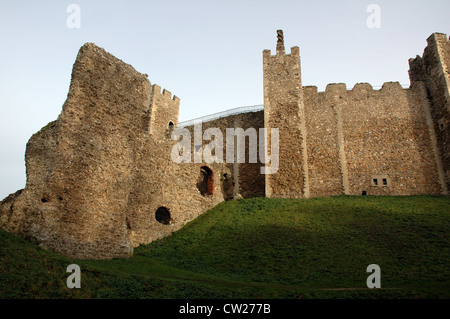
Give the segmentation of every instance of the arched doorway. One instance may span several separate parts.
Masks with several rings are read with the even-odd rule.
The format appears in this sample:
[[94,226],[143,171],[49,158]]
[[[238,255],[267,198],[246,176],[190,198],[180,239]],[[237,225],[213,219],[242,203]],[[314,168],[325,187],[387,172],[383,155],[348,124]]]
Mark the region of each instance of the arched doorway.
[[200,169],[200,173],[197,184],[197,187],[200,192],[202,196],[211,195],[213,195],[214,191],[214,178],[213,172],[210,168],[206,166],[202,166]]

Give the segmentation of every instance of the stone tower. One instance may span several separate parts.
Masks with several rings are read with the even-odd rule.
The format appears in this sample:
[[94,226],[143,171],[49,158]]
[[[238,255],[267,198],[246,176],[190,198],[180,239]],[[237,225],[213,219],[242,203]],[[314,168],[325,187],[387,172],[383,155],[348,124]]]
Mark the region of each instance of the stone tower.
[[264,109],[264,125],[268,130],[268,147],[269,153],[272,148],[270,144],[270,129],[277,128],[279,132],[279,170],[274,174],[266,174],[266,197],[288,197],[292,198],[309,197],[308,176],[306,145],[306,135],[300,62],[299,48],[296,46],[291,48],[291,54],[285,54],[283,34],[282,30],[277,30],[277,40],[276,55],[272,56],[270,50],[263,50]]
[[155,83],[152,87],[152,92],[149,111],[150,115],[149,122],[149,132],[154,138],[161,139],[167,137],[170,130],[177,126],[179,113],[180,99],[174,95],[173,98],[171,93],[164,88],[161,94],[161,87]]
[[430,103],[430,109],[436,135],[438,150],[442,160],[442,168],[444,172],[444,179],[443,193],[447,194],[450,189],[450,41],[444,33],[433,33],[427,40],[428,45],[425,49],[422,57],[418,56],[414,59],[409,59],[410,69],[409,74],[411,83],[421,81],[425,83],[428,96]]

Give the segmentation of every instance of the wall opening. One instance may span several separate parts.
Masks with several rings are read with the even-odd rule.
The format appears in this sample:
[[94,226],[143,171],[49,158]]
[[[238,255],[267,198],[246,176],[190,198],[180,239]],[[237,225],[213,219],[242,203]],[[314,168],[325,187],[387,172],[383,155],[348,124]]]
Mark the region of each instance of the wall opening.
[[234,199],[233,198],[233,181],[230,175],[231,174],[225,173],[222,176],[222,189],[225,201],[226,200]]
[[214,191],[214,185],[213,172],[210,168],[206,166],[202,166],[200,169],[200,173],[199,178],[197,183],[197,187],[200,192],[202,196],[211,195],[213,195]]
[[169,121],[168,125],[168,129],[171,130],[174,128],[174,123],[171,121]]
[[442,118],[438,120],[438,124],[440,131],[444,131],[445,129],[445,123],[444,118]]
[[367,191],[362,191],[362,196],[366,196],[367,195]]
[[383,187],[383,186],[385,187],[390,185],[390,181],[388,175],[377,175],[372,177],[371,184],[372,186]]
[[172,224],[173,221],[171,217],[170,211],[165,207],[160,207],[156,210],[155,215],[155,219],[160,223],[165,225],[169,225]]

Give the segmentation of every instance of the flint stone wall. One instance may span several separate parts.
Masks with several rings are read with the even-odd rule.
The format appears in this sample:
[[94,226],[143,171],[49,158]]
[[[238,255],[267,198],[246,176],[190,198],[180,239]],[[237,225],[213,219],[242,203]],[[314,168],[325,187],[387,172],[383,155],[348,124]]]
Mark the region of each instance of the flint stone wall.
[[[445,34],[432,34],[423,55],[410,60],[411,87],[405,90],[396,82],[385,83],[381,90],[374,90],[368,83],[359,83],[351,91],[343,84],[329,84],[324,92],[317,92],[317,87],[302,87],[299,48],[293,47],[290,54],[285,54],[280,32],[277,54],[272,57],[269,50],[263,52],[265,111],[238,114],[202,123],[201,145],[194,140],[194,126],[186,127],[190,134],[191,160],[186,163],[175,163],[170,155],[178,141],[170,139],[177,124],[180,100],[169,92],[150,82],[146,76],[92,43],[85,44],[80,50],[74,64],[69,92],[59,117],[31,137],[27,144],[25,158],[28,179],[25,188],[5,198],[0,204],[0,226],[49,250],[76,258],[101,259],[132,256],[133,248],[167,236],[224,200],[259,196],[276,197],[311,197],[341,195],[392,195],[447,194],[450,186],[450,112],[449,82],[450,44]],[[258,136],[256,164],[249,161],[250,139],[245,141],[245,163],[226,162],[226,128],[255,129]],[[259,128],[279,128],[279,170],[273,175],[261,175]],[[218,128],[223,137],[224,154],[216,154],[224,160],[218,163],[194,162],[194,149],[205,148],[211,141],[202,138],[207,128]],[[211,174],[207,194],[201,192],[201,186],[205,165]],[[162,208],[170,215],[163,222],[156,220],[156,211]],[[269,154],[271,147],[268,133]]]

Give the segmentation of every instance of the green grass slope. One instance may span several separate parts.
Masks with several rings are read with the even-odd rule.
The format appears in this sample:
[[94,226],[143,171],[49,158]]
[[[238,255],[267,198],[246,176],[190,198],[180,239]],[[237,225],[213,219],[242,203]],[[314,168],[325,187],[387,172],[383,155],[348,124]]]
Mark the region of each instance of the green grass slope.
[[[450,198],[434,196],[390,197],[362,197],[340,196],[339,197],[308,199],[275,199],[257,198],[222,203],[193,221],[171,236],[136,249],[133,258],[96,261],[92,260],[75,260],[45,251],[13,235],[0,230],[0,298],[450,298]],[[80,289],[70,289],[66,287],[67,267],[71,263],[79,264],[82,272]],[[367,274],[366,269],[369,264],[378,264],[381,269],[381,289],[368,289],[366,285]]]

